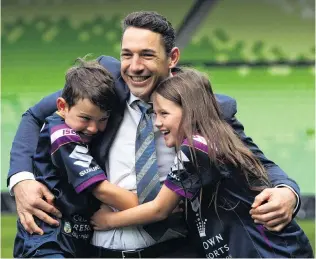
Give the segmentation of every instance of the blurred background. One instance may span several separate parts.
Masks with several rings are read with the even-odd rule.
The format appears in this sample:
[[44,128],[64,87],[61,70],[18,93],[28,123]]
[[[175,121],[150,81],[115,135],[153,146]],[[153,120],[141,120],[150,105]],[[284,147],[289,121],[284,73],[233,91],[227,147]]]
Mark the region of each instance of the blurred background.
[[268,157],[282,167],[300,186],[302,197],[302,207],[298,214],[299,223],[304,229],[314,247],[315,227],[315,91],[314,87],[315,69],[315,0],[181,0],[166,1],[140,0],[136,1],[120,0],[2,0],[1,27],[2,61],[1,118],[1,222],[2,226],[1,241],[1,257],[12,257],[12,248],[15,232],[16,216],[14,203],[8,193],[6,180],[9,164],[9,155],[14,135],[23,112],[45,96],[63,87],[65,73],[77,57],[82,57],[88,53],[96,57],[102,54],[119,58],[121,33],[120,22],[128,13],[141,10],[156,11],[164,15],[173,23],[178,33],[177,45],[181,48],[181,65],[192,66],[208,73],[215,91],[235,98],[239,104],[237,118],[244,124],[246,134],[251,136]]

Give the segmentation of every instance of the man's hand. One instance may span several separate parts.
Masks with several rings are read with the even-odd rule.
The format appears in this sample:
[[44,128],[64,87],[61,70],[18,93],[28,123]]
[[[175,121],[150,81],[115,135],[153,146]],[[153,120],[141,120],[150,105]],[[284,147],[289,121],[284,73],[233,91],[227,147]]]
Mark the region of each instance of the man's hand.
[[90,222],[93,227],[94,230],[107,230],[111,229],[111,227],[109,223],[109,217],[113,214],[113,210],[107,205],[106,204],[102,204],[100,209],[96,212],[94,214],[91,218]]
[[250,212],[255,223],[262,224],[270,231],[281,231],[292,219],[293,212],[297,201],[294,193],[288,188],[283,187],[281,188],[268,188],[263,190],[260,194],[256,196]]
[[54,196],[47,188],[46,186],[41,183],[34,180],[25,180],[16,184],[13,188],[17,208],[17,212],[21,222],[26,231],[30,233],[30,234],[35,233],[42,235],[44,233],[42,229],[38,227],[34,220],[33,216],[37,217],[43,221],[49,224],[58,226],[59,222],[48,215],[47,213],[50,213],[60,218],[61,214],[53,205]]

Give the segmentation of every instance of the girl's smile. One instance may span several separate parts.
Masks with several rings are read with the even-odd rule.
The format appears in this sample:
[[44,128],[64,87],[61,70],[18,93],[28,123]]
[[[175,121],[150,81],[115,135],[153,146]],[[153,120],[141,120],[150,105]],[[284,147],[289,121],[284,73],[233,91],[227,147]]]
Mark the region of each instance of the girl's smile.
[[179,132],[179,126],[182,119],[182,108],[175,103],[165,98],[158,94],[155,94],[153,105],[156,116],[155,125],[161,132],[163,134],[166,146],[168,147],[172,147],[176,146],[178,140]]

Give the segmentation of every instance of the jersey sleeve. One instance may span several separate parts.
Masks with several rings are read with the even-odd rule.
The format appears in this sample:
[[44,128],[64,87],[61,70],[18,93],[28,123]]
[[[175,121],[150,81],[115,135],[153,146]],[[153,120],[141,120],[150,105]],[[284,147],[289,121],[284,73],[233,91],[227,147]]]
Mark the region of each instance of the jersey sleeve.
[[189,199],[191,199],[199,192],[202,187],[215,185],[219,181],[220,177],[220,173],[210,162],[208,155],[207,149],[207,145],[204,138],[198,137],[193,137],[193,143],[196,156],[196,160],[194,161],[191,155],[190,146],[186,139],[181,146],[179,151],[175,158],[174,163],[168,176],[164,183],[167,187],[179,195]]
[[79,135],[65,124],[60,124],[62,125],[55,126],[50,129],[51,150],[52,161],[56,167],[67,173],[68,181],[74,188],[77,193],[79,193],[90,188],[97,183],[107,179],[104,172],[89,153],[89,147],[83,143]]

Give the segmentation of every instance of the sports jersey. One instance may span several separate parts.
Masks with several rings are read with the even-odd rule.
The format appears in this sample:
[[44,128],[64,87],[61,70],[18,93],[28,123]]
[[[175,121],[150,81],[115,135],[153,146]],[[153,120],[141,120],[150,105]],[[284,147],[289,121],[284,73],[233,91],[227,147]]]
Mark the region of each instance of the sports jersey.
[[87,251],[93,231],[89,223],[91,215],[100,207],[100,202],[92,195],[91,191],[95,184],[107,179],[104,172],[89,153],[89,146],[82,141],[79,134],[65,124],[64,119],[55,113],[47,118],[41,131],[37,148],[34,158],[34,172],[36,176],[36,180],[46,185],[55,196],[54,205],[61,211],[62,215],[59,227],[52,227],[38,219],[36,221],[40,228],[44,230],[44,235],[40,236],[35,234],[31,235],[26,232],[18,220],[18,232],[15,242],[14,257],[32,257],[35,251],[44,244],[51,243],[55,246],[58,245],[62,251],[71,256],[78,257],[85,257],[85,251]]
[[229,258],[234,257],[253,258],[267,257],[271,258],[278,257],[313,257],[312,249],[306,236],[297,223],[293,220],[280,232],[275,232],[267,230],[263,225],[255,224],[249,213],[255,196],[259,193],[250,189],[243,172],[235,167],[226,165],[216,166],[210,162],[207,144],[204,138],[200,136],[194,136],[193,140],[193,144],[196,154],[196,158],[192,159],[190,151],[190,147],[187,138],[183,143],[177,156],[174,165],[165,182],[166,186],[179,195],[187,198],[187,220],[191,234],[193,239],[204,253],[207,258]]

